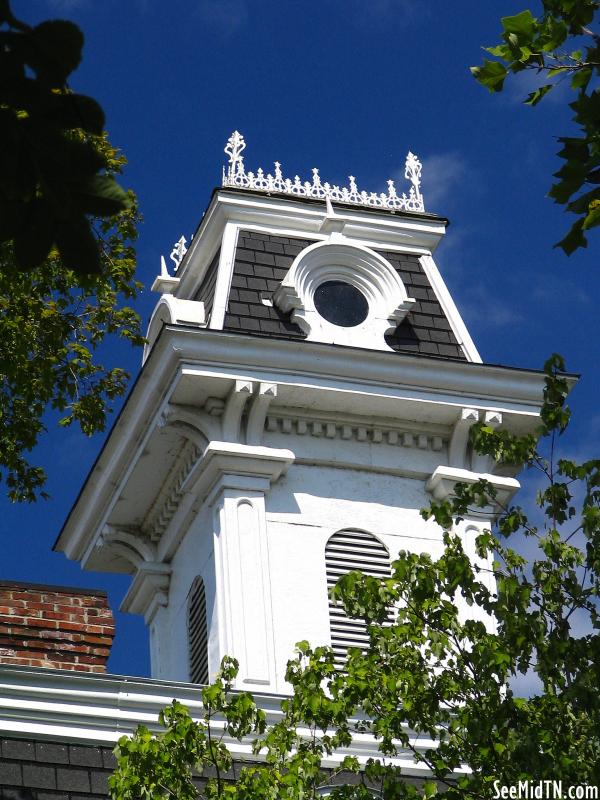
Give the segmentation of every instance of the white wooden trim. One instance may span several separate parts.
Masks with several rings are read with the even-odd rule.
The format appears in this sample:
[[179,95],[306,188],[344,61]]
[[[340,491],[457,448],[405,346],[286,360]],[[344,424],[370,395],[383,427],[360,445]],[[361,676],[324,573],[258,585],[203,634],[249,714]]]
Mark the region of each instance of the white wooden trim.
[[[267,231],[277,235],[311,238],[316,241],[324,239],[321,229],[328,212],[325,203],[299,201],[289,197],[283,199],[251,193],[243,193],[222,189],[214,194],[212,199],[178,273],[180,281],[177,291],[178,297],[193,297],[209,262],[202,255],[204,248],[200,246],[202,242],[214,252],[214,245],[224,228],[231,223],[242,229]],[[363,209],[338,209],[335,214],[336,221],[340,223],[345,238],[375,249],[397,249],[404,252],[430,253],[435,250],[444,234],[447,222],[441,218]],[[202,259],[202,265],[198,266],[198,259]]]
[[450,294],[433,258],[429,253],[421,256],[419,260],[430,283],[450,324],[454,334],[469,361],[478,363],[482,363],[482,359]]
[[[187,706],[194,720],[202,717],[201,688],[192,684],[112,675],[79,674],[68,671],[4,666],[0,667],[0,736],[34,737],[43,740],[65,743],[114,745],[122,735],[131,735],[141,723],[154,731],[163,730],[158,723],[158,713],[176,698]],[[323,767],[337,767],[348,753],[356,755],[362,765],[370,758],[382,757],[377,749],[375,737],[365,734],[356,734],[351,748],[342,750],[323,760]],[[265,712],[268,724],[275,724],[282,716],[280,704],[284,696],[254,692],[255,703]],[[225,735],[223,739],[235,759],[257,761],[263,758],[253,755],[250,736],[241,743]],[[401,767],[406,774],[426,777],[431,772],[422,764],[416,763],[409,752],[402,752],[398,757],[386,761]],[[414,736],[414,745],[423,750],[436,745],[434,741]],[[214,720],[214,729],[219,733],[223,728],[223,721]],[[310,738],[311,731],[299,729],[300,735]]]
[[[542,398],[544,376],[540,372],[512,369],[483,364],[427,358],[306,342],[268,340],[208,330],[197,330],[166,326],[156,342],[140,379],[135,385],[55,546],[71,558],[80,560],[92,551],[97,536],[119,494],[115,486],[123,487],[161,416],[176,386],[186,374],[223,379],[230,385],[233,379],[278,383],[278,405],[290,404],[290,393],[309,392],[312,403],[325,404],[335,389],[339,412],[364,413],[386,416],[410,411],[410,418],[419,419],[418,410],[426,411],[430,421],[445,424],[455,420],[459,408],[467,406],[487,411],[501,411],[508,429],[519,420],[519,433],[536,426]],[[568,378],[572,386],[575,378]]]
[[228,222],[223,233],[217,277],[215,287],[215,292],[209,325],[210,329],[222,329],[227,308],[230,288],[233,273],[239,228],[236,224]]

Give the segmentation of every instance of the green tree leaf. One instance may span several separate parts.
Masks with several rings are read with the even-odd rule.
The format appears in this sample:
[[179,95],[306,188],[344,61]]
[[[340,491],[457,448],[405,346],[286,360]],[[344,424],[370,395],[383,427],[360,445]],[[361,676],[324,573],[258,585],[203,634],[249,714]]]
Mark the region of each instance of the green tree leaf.
[[114,215],[127,208],[130,202],[127,193],[123,190],[112,176],[106,175],[96,175],[78,189],[75,199],[75,207],[83,212],[99,216],[105,216]]
[[531,41],[536,29],[536,20],[528,9],[514,16],[506,16],[501,18],[501,24],[506,34],[513,34],[517,36],[520,41]]
[[50,20],[40,23],[31,30],[31,41],[28,51],[28,63],[36,72],[39,78],[53,87],[60,88],[65,84],[68,77],[77,67],[80,63],[84,39],[82,32],[74,23],[64,20]]
[[538,88],[533,92],[529,94],[524,102],[525,104],[533,106],[537,105],[543,98],[544,96],[554,88],[554,84],[548,84]]
[[[0,411],[2,418],[0,429],[0,474],[10,499],[31,501],[44,496],[44,471],[30,462],[29,454],[43,434],[47,410],[54,408],[62,415],[62,425],[77,423],[86,435],[102,430],[113,400],[125,392],[128,375],[121,369],[103,365],[95,352],[106,336],[117,335],[138,346],[143,343],[139,318],[124,301],[137,293],[139,286],[134,279],[136,259],[133,245],[139,215],[134,197],[130,192],[125,208],[111,217],[93,218],[96,235],[87,234],[84,246],[94,247],[99,263],[99,273],[82,277],[66,267],[55,246],[43,257],[42,252],[56,237],[46,228],[52,221],[47,202],[38,197],[32,203],[32,219],[20,213],[13,222],[24,232],[14,243],[0,244]],[[97,151],[95,158],[105,164],[111,173],[119,173],[125,159],[102,137],[86,143]],[[74,268],[78,268],[80,255],[77,241],[69,252]],[[22,247],[20,255],[27,270],[17,269],[15,247]],[[37,259],[44,257],[42,263],[31,266]],[[89,221],[82,216],[83,223],[89,226]]]
[[[500,43],[485,50],[498,60],[485,59],[481,66],[471,68],[472,73],[478,82],[493,92],[502,91],[507,76],[529,69],[558,80],[568,77],[574,98],[569,104],[573,121],[579,128],[579,136],[560,137],[563,147],[558,154],[565,164],[554,174],[561,179],[550,189],[550,196],[577,217],[566,234],[557,245],[568,255],[588,245],[585,232],[597,226],[597,214],[584,197],[586,184],[593,183],[600,165],[600,90],[597,85],[600,74],[600,40],[591,25],[600,9],[596,0],[541,0],[542,14],[536,18],[529,9],[501,19],[502,30]],[[528,95],[524,102],[534,107],[551,91],[556,83],[545,83]],[[564,49],[570,37],[576,39],[578,46],[583,36],[588,45],[569,51]]]
[[482,67],[471,67],[471,72],[482,85],[489,89],[490,92],[497,92],[502,90],[505,79],[508,73],[505,67],[498,62],[485,59]]
[[[105,114],[93,98],[71,92],[66,85],[67,78],[80,62],[84,36],[75,24],[62,20],[48,20],[34,27],[15,19],[6,0],[0,23],[9,29],[0,28],[0,136],[1,202],[0,242],[15,242],[13,269],[29,269],[42,263],[50,249],[47,239],[50,231],[66,263],[84,282],[86,275],[100,273],[98,246],[92,246],[92,233],[85,214],[109,218],[127,207],[127,193],[116,184],[114,176],[103,173],[107,165],[92,137],[102,135]],[[44,204],[46,219],[36,219],[34,200]],[[36,243],[27,240],[28,225],[40,239]]]
[[15,238],[14,255],[18,265],[23,269],[31,269],[47,258],[55,238],[54,219],[44,199],[34,198],[21,209],[21,217],[19,221],[19,229]]

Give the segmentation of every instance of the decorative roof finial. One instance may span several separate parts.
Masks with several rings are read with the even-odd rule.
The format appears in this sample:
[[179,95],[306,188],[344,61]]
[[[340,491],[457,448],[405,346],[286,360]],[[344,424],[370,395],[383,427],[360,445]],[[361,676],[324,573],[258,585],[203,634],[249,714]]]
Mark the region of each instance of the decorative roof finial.
[[283,177],[280,162],[274,162],[275,174],[265,174],[262,168],[257,169],[256,173],[246,172],[242,152],[246,146],[244,138],[238,131],[234,131],[227,143],[224,151],[229,157],[228,167],[223,169],[223,178],[222,185],[240,188],[287,194],[300,197],[308,197],[371,207],[418,212],[425,212],[423,197],[420,190],[422,164],[412,152],[407,153],[404,177],[412,183],[408,196],[404,193],[399,197],[392,180],[388,180],[388,193],[381,193],[359,191],[354,176],[349,176],[350,188],[342,187],[321,181],[318,169],[312,168],[312,181],[301,181],[298,175],[293,180]]
[[175,266],[175,273],[180,265],[187,250],[186,244],[186,240],[185,236],[181,236],[179,240],[175,243],[171,252],[170,257],[173,262]]
[[[243,136],[236,130],[230,137],[225,147],[224,151],[229,157],[229,165],[227,173],[227,177],[230,181],[234,179],[236,175],[244,175],[244,166],[242,152],[245,148],[246,144]],[[223,182],[225,185],[225,170],[223,170]]]
[[412,186],[410,192],[411,197],[423,204],[423,199],[420,190],[422,164],[414,154],[410,150],[406,158],[405,171],[405,178],[411,182]]

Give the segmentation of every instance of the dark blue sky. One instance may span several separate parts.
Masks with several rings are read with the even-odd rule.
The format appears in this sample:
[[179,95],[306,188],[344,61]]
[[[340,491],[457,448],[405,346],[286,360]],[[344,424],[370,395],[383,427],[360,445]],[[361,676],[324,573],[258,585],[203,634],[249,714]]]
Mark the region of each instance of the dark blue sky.
[[[137,190],[145,220],[140,232],[138,277],[146,287],[137,306],[146,321],[157,298],[148,288],[159,269],[159,258],[183,232],[189,239],[221,175],[224,142],[236,127],[246,136],[246,168],[268,167],[281,160],[285,174],[309,179],[311,167],[318,166],[323,180],[344,184],[351,173],[363,189],[381,191],[388,177],[399,178],[409,148],[424,162],[422,185],[427,210],[449,217],[452,225],[435,258],[485,362],[538,368],[553,350],[565,355],[569,369],[584,375],[571,400],[576,418],[566,444],[572,456],[597,455],[600,435],[597,298],[600,275],[599,234],[592,234],[589,250],[568,258],[551,246],[567,231],[568,216],[545,197],[558,164],[556,137],[573,132],[566,107],[569,89],[561,85],[533,110],[520,103],[533,84],[528,77],[510,85],[501,96],[492,96],[472,79],[468,67],[481,61],[481,46],[498,41],[500,15],[523,10],[526,0],[443,2],[439,0],[136,0],[12,0],[15,15],[32,22],[56,16],[75,20],[87,36],[83,62],[73,77],[71,87],[99,99],[105,110],[111,141],[122,148],[130,161],[123,182]],[[75,430],[50,430],[35,456],[48,470],[50,501],[18,507],[2,498],[2,558],[0,577],[106,588],[116,610],[129,580],[84,572],[50,548],[105,437],[88,440]],[[117,639],[109,666],[114,673],[147,674],[149,667],[142,621],[119,614]],[[109,356],[135,374],[142,354],[115,342]]]

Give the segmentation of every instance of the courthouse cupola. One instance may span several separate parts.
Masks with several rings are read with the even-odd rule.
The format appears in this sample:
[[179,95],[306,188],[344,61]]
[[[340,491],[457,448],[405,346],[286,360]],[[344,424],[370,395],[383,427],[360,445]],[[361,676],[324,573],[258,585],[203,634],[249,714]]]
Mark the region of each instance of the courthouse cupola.
[[[448,220],[425,211],[419,160],[409,152],[406,163],[407,192],[399,193],[391,180],[385,192],[366,192],[351,175],[345,188],[325,182],[315,168],[309,181],[287,177],[277,161],[272,172],[246,170],[243,137],[236,131],[226,144],[227,164],[191,242],[180,238],[153,285],[160,296],[150,322],[142,370],[62,531],[56,547],[89,569],[129,573],[133,580],[121,608],[144,616],[149,628],[153,677],[201,682],[213,677],[225,653],[240,660],[239,687],[285,693],[285,666],[299,640],[332,645],[341,666],[348,646],[365,644],[365,630],[329,601],[328,589],[343,572],[357,568],[385,577],[399,549],[441,553],[441,531],[418,513],[432,499],[448,496],[458,481],[473,481],[484,474],[505,501],[519,485],[513,476],[471,450],[468,431],[477,420],[518,433],[535,430],[542,398],[542,374],[483,364],[432,256],[445,233]],[[474,538],[492,520],[494,508],[479,509],[460,524],[466,550],[475,558]]]
[[398,195],[393,181],[388,181],[388,193],[359,191],[354,176],[349,177],[349,188],[323,183],[316,168],[310,181],[284,178],[278,161],[272,173],[246,171],[242,154],[246,144],[237,131],[228,140],[229,164],[223,172],[223,188],[216,192],[188,251],[183,237],[175,244],[171,257],[176,267],[176,278],[169,275],[164,261],[154,287],[166,294],[154,313],[148,336],[151,346],[164,322],[178,322],[252,335],[330,343],[377,350],[407,352],[477,361],[481,360],[445,287],[431,256],[444,232],[447,220],[425,212],[421,188],[421,164],[411,152],[406,159],[405,175],[410,187],[409,194]]

